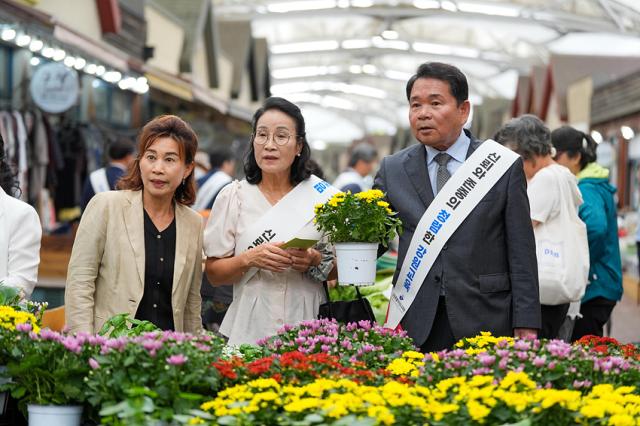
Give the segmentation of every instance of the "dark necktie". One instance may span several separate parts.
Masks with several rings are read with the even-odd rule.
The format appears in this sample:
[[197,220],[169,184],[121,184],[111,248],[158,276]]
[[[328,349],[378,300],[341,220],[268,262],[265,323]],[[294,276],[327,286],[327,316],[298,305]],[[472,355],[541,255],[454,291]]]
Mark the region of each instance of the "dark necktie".
[[445,153],[440,153],[435,156],[434,160],[438,165],[436,180],[436,185],[438,194],[451,176],[447,168],[447,164],[452,158],[449,154]]

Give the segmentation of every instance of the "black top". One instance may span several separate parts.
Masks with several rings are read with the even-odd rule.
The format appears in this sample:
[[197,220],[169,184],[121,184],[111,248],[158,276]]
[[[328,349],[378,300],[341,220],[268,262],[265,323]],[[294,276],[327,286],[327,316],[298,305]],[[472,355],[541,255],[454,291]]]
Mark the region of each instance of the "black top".
[[158,231],[145,209],[144,214],[145,260],[145,284],[144,293],[136,314],[136,319],[150,321],[162,330],[174,330],[173,311],[171,302],[176,243],[176,225],[175,218],[163,232]]

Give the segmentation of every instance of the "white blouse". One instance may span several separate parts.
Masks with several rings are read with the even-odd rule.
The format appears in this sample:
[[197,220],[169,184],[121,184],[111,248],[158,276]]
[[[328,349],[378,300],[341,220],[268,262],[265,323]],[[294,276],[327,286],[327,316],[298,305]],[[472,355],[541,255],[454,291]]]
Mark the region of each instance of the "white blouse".
[[[273,335],[285,324],[295,324],[303,321],[317,318],[319,307],[326,299],[321,282],[313,280],[305,274],[292,270],[281,273],[260,270],[244,284],[234,283],[233,300],[220,327],[220,332],[229,338],[229,344],[236,345],[247,343],[253,344],[259,339]],[[260,219],[272,206],[256,186],[244,180],[233,182],[221,190],[214,203],[204,234],[204,249],[207,257],[223,258],[233,256],[239,236]]]

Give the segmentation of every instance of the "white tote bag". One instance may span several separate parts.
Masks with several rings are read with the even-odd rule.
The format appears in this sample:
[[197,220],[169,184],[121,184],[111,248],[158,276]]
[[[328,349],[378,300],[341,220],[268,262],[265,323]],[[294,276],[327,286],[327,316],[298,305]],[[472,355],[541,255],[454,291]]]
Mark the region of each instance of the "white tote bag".
[[537,226],[535,230],[539,280],[540,303],[547,305],[556,305],[579,301],[583,296],[588,282],[589,262],[589,253],[586,226],[578,216],[576,207],[569,197],[561,197],[561,204],[560,213],[552,219]]

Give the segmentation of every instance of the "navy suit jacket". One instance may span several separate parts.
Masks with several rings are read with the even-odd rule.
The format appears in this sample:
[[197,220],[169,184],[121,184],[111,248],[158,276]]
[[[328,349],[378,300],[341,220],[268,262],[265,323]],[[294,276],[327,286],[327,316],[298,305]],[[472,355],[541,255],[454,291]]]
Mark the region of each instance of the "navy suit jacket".
[[[496,335],[513,335],[513,328],[540,328],[540,310],[535,243],[531,221],[522,160],[518,159],[474,209],[447,242],[435,262],[401,324],[419,347],[425,342],[430,333],[438,305],[441,282],[445,286],[447,314],[455,339],[477,335],[482,331],[489,331]],[[434,198],[427,170],[426,150],[422,144],[416,144],[383,159],[373,187],[384,191],[392,209],[398,211],[404,230],[400,238],[398,262],[394,277],[395,283],[403,260],[418,222]],[[472,140],[466,158],[482,143],[467,132]]]

